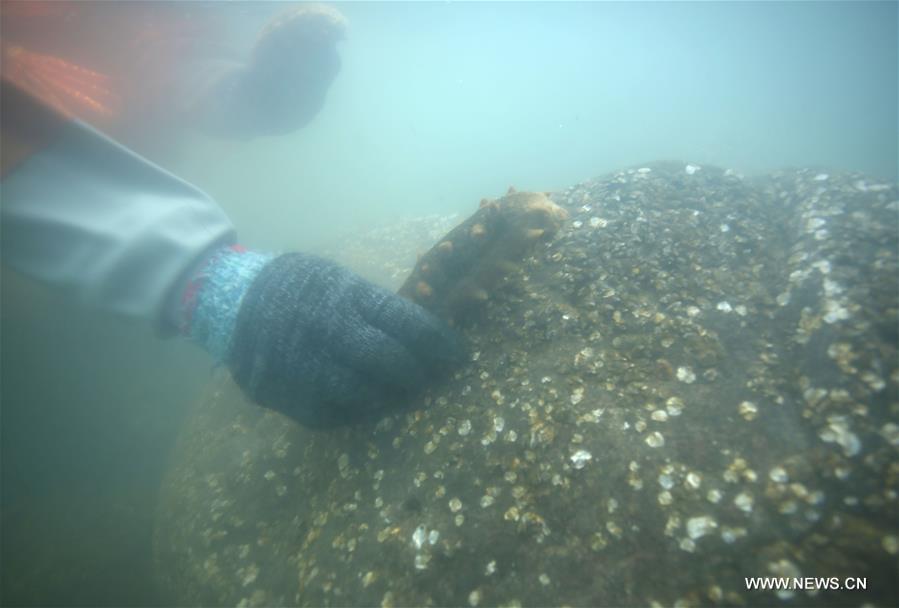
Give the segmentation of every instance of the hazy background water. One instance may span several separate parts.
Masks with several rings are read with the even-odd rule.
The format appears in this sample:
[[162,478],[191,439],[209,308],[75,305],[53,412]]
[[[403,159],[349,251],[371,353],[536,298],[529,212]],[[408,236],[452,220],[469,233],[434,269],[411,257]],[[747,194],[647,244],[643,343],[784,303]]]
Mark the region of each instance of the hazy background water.
[[885,178],[896,178],[897,106],[896,4],[892,3],[802,3],[757,2],[635,3],[364,3],[340,5],[351,25],[343,50],[343,68],[320,115],[308,128],[289,137],[259,140],[243,147],[197,146],[183,171],[215,194],[230,211],[246,240],[265,246],[301,247],[318,236],[327,239],[332,222],[346,221],[348,209],[359,222],[393,213],[469,209],[483,196],[499,194],[509,185],[549,191],[630,164],[669,158],[716,164],[749,173],[793,166],[821,165],[863,170]]
[[[553,190],[634,163],[673,158],[724,166],[749,174],[791,166],[820,166],[860,170],[885,179],[897,179],[897,8],[894,2],[871,3],[635,3],[358,3],[337,5],[350,21],[348,38],[342,45],[343,68],[321,113],[309,127],[288,137],[226,143],[189,135],[153,158],[213,194],[230,214],[245,245],[272,250],[325,248],[347,230],[408,215],[472,211],[481,197],[499,195],[507,188]],[[154,602],[150,576],[150,541],[155,493],[180,422],[208,378],[211,363],[198,349],[177,340],[159,341],[146,326],[77,309],[65,298],[2,270],[2,421],[2,569],[3,603],[121,604]],[[220,9],[234,12],[235,40],[249,39],[277,6],[222,4]]]

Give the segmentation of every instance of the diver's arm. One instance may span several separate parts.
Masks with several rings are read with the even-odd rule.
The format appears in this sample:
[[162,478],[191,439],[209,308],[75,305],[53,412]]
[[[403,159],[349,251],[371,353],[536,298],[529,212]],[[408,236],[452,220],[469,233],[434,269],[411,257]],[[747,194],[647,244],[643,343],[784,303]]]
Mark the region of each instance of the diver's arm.
[[197,266],[218,247],[235,242],[235,231],[221,208],[206,194],[142,158],[81,122],[65,123],[52,142],[20,163],[3,179],[0,222],[3,263],[25,274],[49,283],[72,288],[90,304],[109,311],[146,317],[173,329],[179,292]]
[[401,403],[458,359],[458,346],[451,330],[417,305],[364,280],[333,262],[297,252],[278,256],[245,250],[233,244],[235,233],[223,211],[205,194],[81,123],[58,124],[52,143],[21,161],[2,182],[2,259],[10,266],[45,282],[71,287],[93,305],[106,310],[152,318],[163,327],[186,334],[230,368],[238,385],[256,402],[289,415],[309,426],[337,425],[376,415]]

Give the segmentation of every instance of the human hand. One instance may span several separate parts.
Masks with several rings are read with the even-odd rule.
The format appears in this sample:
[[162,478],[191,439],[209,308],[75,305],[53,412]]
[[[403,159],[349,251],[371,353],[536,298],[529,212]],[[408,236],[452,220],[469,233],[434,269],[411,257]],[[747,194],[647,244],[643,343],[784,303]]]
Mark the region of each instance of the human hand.
[[[240,302],[224,359],[241,388],[257,403],[282,412],[310,427],[337,426],[371,418],[406,404],[411,397],[458,361],[461,349],[453,330],[419,306],[365,280],[332,261],[306,254],[288,253],[265,263],[247,286]],[[198,295],[200,316],[209,315],[201,289]],[[223,300],[212,291],[207,293],[206,301]],[[210,324],[200,319],[200,328]],[[233,257],[247,254],[228,252]]]

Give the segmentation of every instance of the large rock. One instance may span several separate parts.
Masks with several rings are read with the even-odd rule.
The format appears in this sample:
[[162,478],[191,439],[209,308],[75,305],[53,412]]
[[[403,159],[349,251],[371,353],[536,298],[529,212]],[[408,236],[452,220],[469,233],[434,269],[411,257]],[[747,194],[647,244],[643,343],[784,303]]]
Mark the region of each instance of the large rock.
[[[498,284],[481,315],[466,327],[472,361],[416,409],[368,426],[315,433],[247,402],[225,373],[214,382],[185,429],[163,492],[156,525],[160,581],[175,602],[189,604],[282,605],[526,605],[769,604],[792,597],[801,604],[895,604],[897,589],[899,459],[897,325],[897,188],[855,174],[790,171],[750,181],[718,169],[662,162],[587,182],[552,196],[571,216],[559,234]],[[867,577],[867,591],[748,591],[744,577]]]

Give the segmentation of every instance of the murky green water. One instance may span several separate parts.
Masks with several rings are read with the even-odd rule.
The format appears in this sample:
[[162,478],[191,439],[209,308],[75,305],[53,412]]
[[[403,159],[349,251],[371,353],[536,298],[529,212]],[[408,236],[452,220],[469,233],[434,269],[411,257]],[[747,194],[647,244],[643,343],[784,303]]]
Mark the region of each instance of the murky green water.
[[[658,159],[675,158],[727,168],[748,176],[790,166],[861,171],[874,183],[897,180],[897,16],[895,3],[382,3],[336,4],[349,20],[349,34],[341,49],[343,67],[320,114],[307,128],[286,137],[227,142],[177,132],[164,142],[138,138],[138,150],[214,195],[232,218],[245,244],[259,249],[328,251],[352,264],[363,259],[341,236],[367,227],[407,227],[397,218],[470,213],[482,197],[501,195],[511,183],[521,189],[560,191],[598,175]],[[66,296],[34,284],[2,269],[0,401],[2,600],[3,605],[148,605],[163,602],[155,587],[152,541],[159,490],[175,440],[191,408],[213,377],[211,361],[198,349],[176,339],[162,340],[141,323],[108,318],[81,309]],[[260,25],[281,6],[236,4],[199,7],[191,19],[204,20],[204,11],[225,12],[235,47],[250,43]],[[413,262],[407,242],[422,242],[421,234],[400,231],[382,258],[401,258],[369,275],[386,284]],[[171,34],[174,46],[195,30]]]

